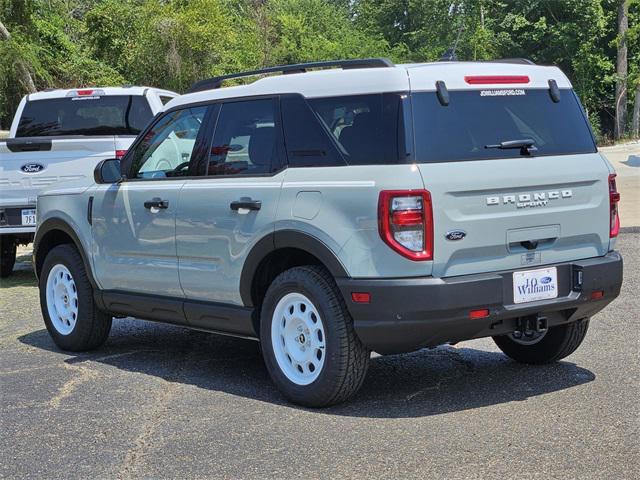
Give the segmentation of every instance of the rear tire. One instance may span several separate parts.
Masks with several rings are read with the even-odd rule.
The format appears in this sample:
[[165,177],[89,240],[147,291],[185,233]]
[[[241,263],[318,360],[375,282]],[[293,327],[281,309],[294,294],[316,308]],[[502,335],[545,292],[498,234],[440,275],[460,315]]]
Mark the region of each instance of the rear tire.
[[309,407],[324,407],[342,402],[353,396],[363,383],[368,367],[370,353],[356,335],[351,317],[331,275],[319,266],[303,266],[290,269],[280,274],[271,284],[265,296],[261,311],[261,327],[260,336],[264,360],[269,374],[280,391],[292,402]]
[[39,280],[40,300],[42,313],[46,327],[57,346],[64,350],[75,351],[84,351],[94,349],[103,344],[108,337],[112,322],[112,317],[98,309],[94,302],[93,289],[87,275],[83,261],[75,246],[64,244],[55,247],[46,256]]
[[544,364],[558,361],[572,354],[580,345],[584,339],[588,330],[589,317],[572,323],[551,327],[541,339],[533,341],[529,346],[521,340],[517,341],[512,338],[510,334],[492,337],[496,344],[507,356],[518,362],[529,364]]
[[12,236],[0,236],[0,278],[5,278],[11,275],[16,261],[16,251],[17,249],[16,242]]

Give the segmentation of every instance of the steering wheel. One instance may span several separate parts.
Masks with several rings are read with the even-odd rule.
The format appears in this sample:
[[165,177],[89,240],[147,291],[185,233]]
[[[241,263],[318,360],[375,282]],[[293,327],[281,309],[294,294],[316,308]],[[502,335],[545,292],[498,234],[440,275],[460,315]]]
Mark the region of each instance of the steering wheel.
[[173,169],[171,170],[166,171],[165,174],[168,177],[179,176],[183,174],[185,170],[189,166],[190,162],[182,162]]
[[176,173],[180,173],[186,168],[184,167],[188,167],[190,163],[188,160],[187,162],[183,162],[181,163],[172,170],[172,171]]

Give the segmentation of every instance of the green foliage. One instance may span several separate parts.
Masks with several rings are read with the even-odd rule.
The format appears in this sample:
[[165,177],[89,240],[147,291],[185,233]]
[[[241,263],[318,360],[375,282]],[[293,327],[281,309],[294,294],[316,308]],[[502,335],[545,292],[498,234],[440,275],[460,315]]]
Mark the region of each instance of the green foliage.
[[[0,0],[0,19],[11,32],[12,40],[0,42],[0,124],[7,126],[25,88],[18,81],[17,58],[27,65],[38,88],[104,85],[127,83],[152,85],[182,91],[195,81],[215,75],[279,64],[327,59],[386,56],[397,62],[438,60],[454,43],[460,60],[482,60],[511,57],[526,57],[543,64],[557,64],[568,74],[584,104],[595,131],[606,134],[612,126],[615,81],[616,29],[616,0],[219,0]],[[640,0],[629,0],[629,92],[640,82]],[[629,94],[630,109],[635,96]]]

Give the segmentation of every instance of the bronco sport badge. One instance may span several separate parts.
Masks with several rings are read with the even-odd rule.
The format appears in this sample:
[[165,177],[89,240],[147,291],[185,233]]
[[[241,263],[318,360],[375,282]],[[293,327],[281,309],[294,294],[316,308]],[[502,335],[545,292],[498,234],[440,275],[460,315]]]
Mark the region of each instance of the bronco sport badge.
[[494,196],[486,197],[486,205],[511,204],[515,204],[517,208],[529,208],[545,206],[552,200],[571,198],[573,195],[572,190],[568,189],[564,190],[560,190],[543,192],[529,193],[514,195]]

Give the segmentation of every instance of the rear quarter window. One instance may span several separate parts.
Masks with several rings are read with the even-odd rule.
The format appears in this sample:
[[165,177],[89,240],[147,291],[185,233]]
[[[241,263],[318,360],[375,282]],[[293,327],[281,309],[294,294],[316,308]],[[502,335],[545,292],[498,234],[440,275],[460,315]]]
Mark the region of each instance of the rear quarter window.
[[76,135],[92,136],[103,135],[138,135],[153,116],[146,98],[142,96],[115,95],[113,96],[83,97],[68,97],[30,101],[26,103],[19,122],[16,137],[47,136]]
[[591,153],[596,151],[595,142],[577,97],[571,89],[562,89],[559,103],[553,102],[547,89],[531,90],[497,90],[449,91],[450,103],[446,107],[440,104],[435,92],[417,92],[412,94],[414,129],[417,163],[478,160],[518,157],[519,151],[511,149],[503,150],[484,147],[511,140],[532,139],[537,150],[535,156]]
[[346,96],[310,99],[309,103],[324,127],[337,145],[347,164],[357,165],[393,164],[406,161],[407,153],[404,132],[404,102],[407,96],[399,93],[380,93],[380,94]]

